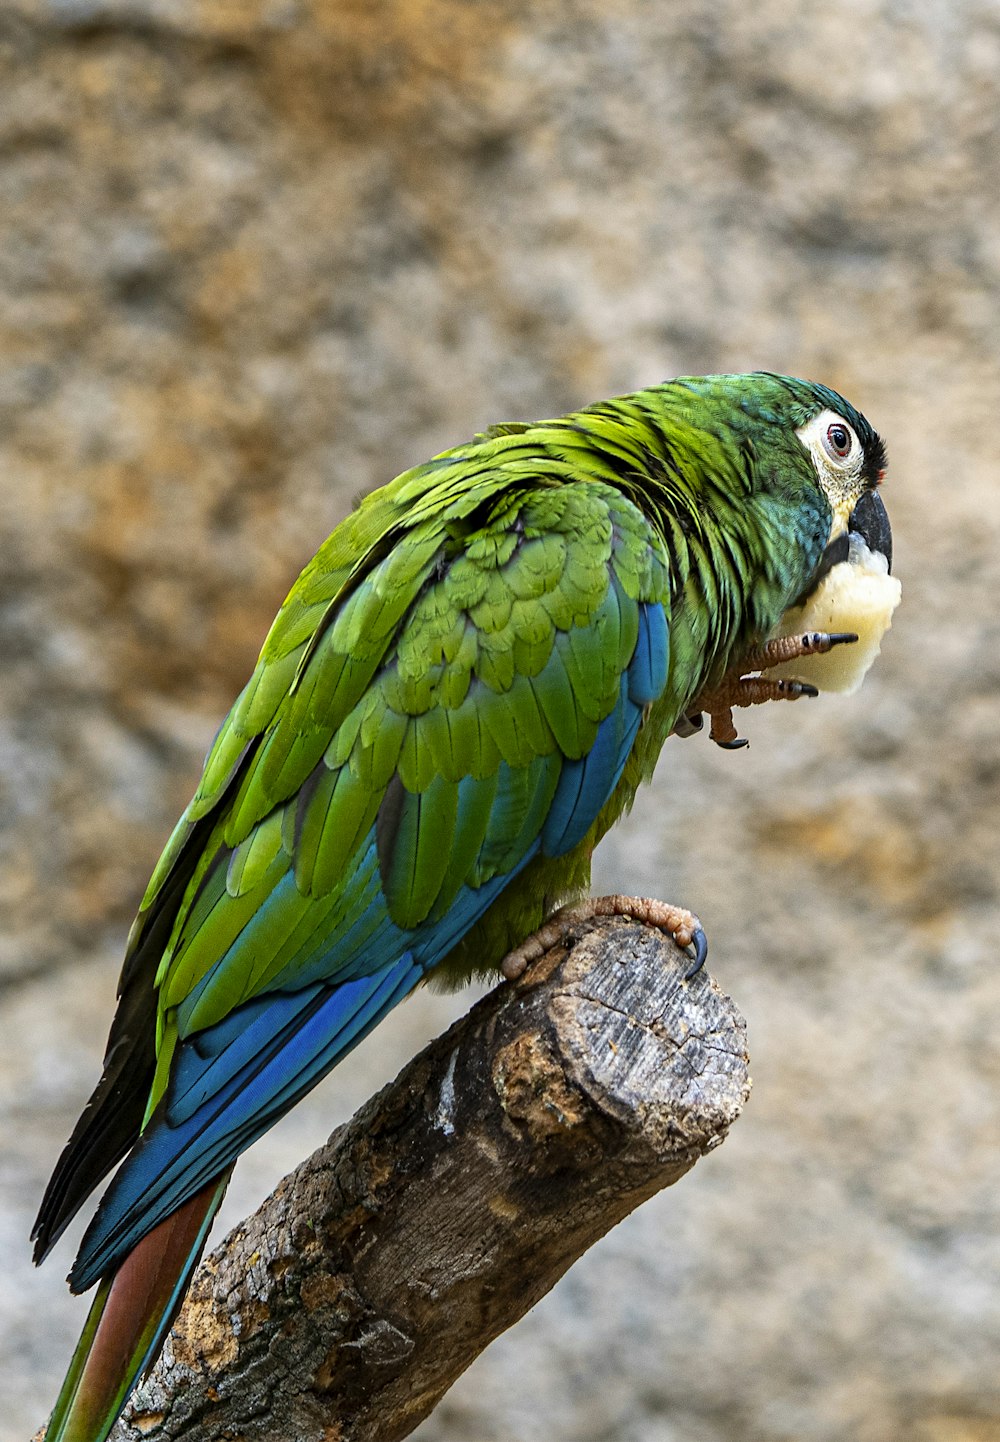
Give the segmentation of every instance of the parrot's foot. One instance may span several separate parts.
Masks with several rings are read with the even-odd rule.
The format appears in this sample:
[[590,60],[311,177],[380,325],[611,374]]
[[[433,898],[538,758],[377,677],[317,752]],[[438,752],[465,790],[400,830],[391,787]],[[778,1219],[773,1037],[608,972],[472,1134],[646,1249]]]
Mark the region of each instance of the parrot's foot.
[[701,693],[695,699],[692,710],[675,729],[680,735],[689,735],[700,728],[700,712],[708,712],[711,721],[710,738],[724,749],[736,749],[748,745],[748,739],[738,737],[732,714],[733,708],[746,707],[774,700],[795,700],[802,696],[818,696],[818,689],[809,683],[788,679],[774,679],[746,673],[761,671],[807,656],[825,654],[838,645],[856,642],[859,637],[854,633],[810,632],[773,639],[748,653],[736,669],[728,674],[717,687]]
[[686,974],[688,980],[703,967],[707,954],[707,939],[698,918],[690,911],[653,899],[613,894],[565,906],[556,911],[541,927],[504,958],[500,968],[505,979],[515,980],[523,974],[527,967],[564,939],[575,926],[598,917],[619,916],[628,917],[668,932],[681,948],[693,948],[694,964]]
[[764,670],[806,656],[825,654],[839,645],[858,642],[858,633],[850,632],[833,633],[814,631],[776,638],[751,651],[741,664],[741,671]]

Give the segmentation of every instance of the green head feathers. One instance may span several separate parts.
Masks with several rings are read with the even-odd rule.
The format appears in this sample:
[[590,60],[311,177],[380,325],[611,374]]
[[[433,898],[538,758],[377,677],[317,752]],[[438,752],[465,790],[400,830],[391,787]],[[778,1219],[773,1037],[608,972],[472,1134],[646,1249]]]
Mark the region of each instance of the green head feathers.
[[766,487],[771,480],[779,482],[799,469],[801,458],[796,441],[812,459],[816,476],[834,514],[833,534],[839,532],[862,493],[879,485],[886,467],[885,444],[864,415],[840,394],[822,384],[767,372],[680,378],[665,384],[664,391],[687,390],[691,395],[690,418],[696,420],[703,412],[739,438],[740,444],[753,446],[764,463],[757,466],[758,482]]

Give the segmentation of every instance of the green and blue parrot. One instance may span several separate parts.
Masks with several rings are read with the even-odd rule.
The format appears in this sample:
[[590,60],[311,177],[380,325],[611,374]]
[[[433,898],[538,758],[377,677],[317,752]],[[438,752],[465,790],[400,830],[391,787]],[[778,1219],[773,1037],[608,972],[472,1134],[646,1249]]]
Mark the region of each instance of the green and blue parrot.
[[[431,974],[452,982],[498,965],[560,902],[587,892],[592,849],[650,775],[670,732],[691,730],[708,698],[772,637],[785,612],[809,594],[856,529],[886,555],[890,530],[876,490],[885,466],[884,446],[865,418],[831,389],[801,380],[763,373],[678,379],[549,421],[501,425],[404,473],[365,499],[334,531],[298,578],[265,640],[256,669],[217,734],[195,794],[157,864],[130,935],[103,1072],[47,1187],[34,1232],[40,1261],[95,1186],[120,1162],[81,1244],[69,1281],[74,1292],[98,1291],[49,1425],[47,1442],[102,1442],[163,1344],[238,1156],[306,1093],[402,999]],[[705,936],[676,925],[702,962]]]

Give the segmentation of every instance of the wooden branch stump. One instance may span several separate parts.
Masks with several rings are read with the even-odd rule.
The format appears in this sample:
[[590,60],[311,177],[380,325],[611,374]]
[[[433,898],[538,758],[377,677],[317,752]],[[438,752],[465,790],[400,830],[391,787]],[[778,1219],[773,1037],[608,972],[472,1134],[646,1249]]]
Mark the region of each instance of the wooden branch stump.
[[685,981],[689,958],[657,931],[617,918],[581,929],[573,944],[550,953],[516,985],[501,985],[425,1051],[303,1165],[202,1264],[164,1354],[113,1432],[114,1442],[183,1438],[187,1441],[392,1442],[409,1434],[474,1358],[548,1291],[577,1257],[641,1202],[676,1180],[723,1140],[749,1092],[744,1022],[706,973]]

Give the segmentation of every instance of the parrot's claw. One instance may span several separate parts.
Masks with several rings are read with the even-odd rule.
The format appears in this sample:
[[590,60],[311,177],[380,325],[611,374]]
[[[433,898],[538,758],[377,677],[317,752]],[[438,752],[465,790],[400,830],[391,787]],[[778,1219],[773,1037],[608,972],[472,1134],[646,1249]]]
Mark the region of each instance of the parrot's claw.
[[775,639],[751,650],[735,669],[728,673],[718,686],[702,692],[691,702],[691,709],[674,728],[680,735],[691,735],[696,728],[693,724],[694,716],[705,710],[711,717],[710,738],[723,749],[736,750],[749,743],[738,736],[732,717],[732,708],[752,706],[773,700],[792,700],[820,695],[818,689],[811,683],[750,673],[761,672],[804,656],[825,654],[838,645],[856,642],[859,637],[854,633],[809,632]]
[[[836,645],[855,643],[860,639],[858,633],[852,632],[843,632],[841,633],[810,633],[809,638],[814,644],[814,649],[820,653],[824,650],[833,649]],[[825,639],[826,645],[821,644]]]
[[707,938],[698,918],[690,911],[654,899],[612,895],[590,898],[582,902],[559,908],[540,928],[506,956],[501,963],[500,970],[505,979],[512,981],[522,976],[528,966],[566,939],[576,926],[599,917],[623,916],[666,931],[682,949],[693,948],[694,965],[685,975],[688,980],[699,972],[704,964],[708,950]]
[[776,638],[751,651],[743,660],[740,667],[741,672],[763,670],[808,656],[825,654],[839,645],[858,642],[858,633],[848,632],[833,633],[813,631]]
[[708,942],[704,930],[699,927],[692,934],[692,945],[694,952],[694,965],[685,975],[685,980],[690,980],[703,968],[708,952]]
[[780,697],[788,699],[794,699],[800,696],[816,697],[820,694],[818,688],[813,684],[792,679],[787,679],[769,683],[776,686]]
[[702,711],[708,712],[711,721],[710,738],[723,749],[732,750],[741,749],[749,744],[746,738],[739,737],[733,722],[733,707],[746,707],[774,700],[819,696],[817,688],[810,683],[789,679],[774,679],[751,672],[761,672],[801,657],[828,653],[835,646],[857,642],[858,634],[849,632],[833,633],[815,631],[777,638],[755,648],[744,657],[739,666],[725,676],[718,686],[702,692],[694,698],[690,708],[675,724],[674,733],[685,738],[703,729]]
[[723,749],[732,750],[741,749],[749,744],[748,739],[739,737],[733,721],[732,708],[729,704],[720,706],[717,702],[710,706],[710,739]]

